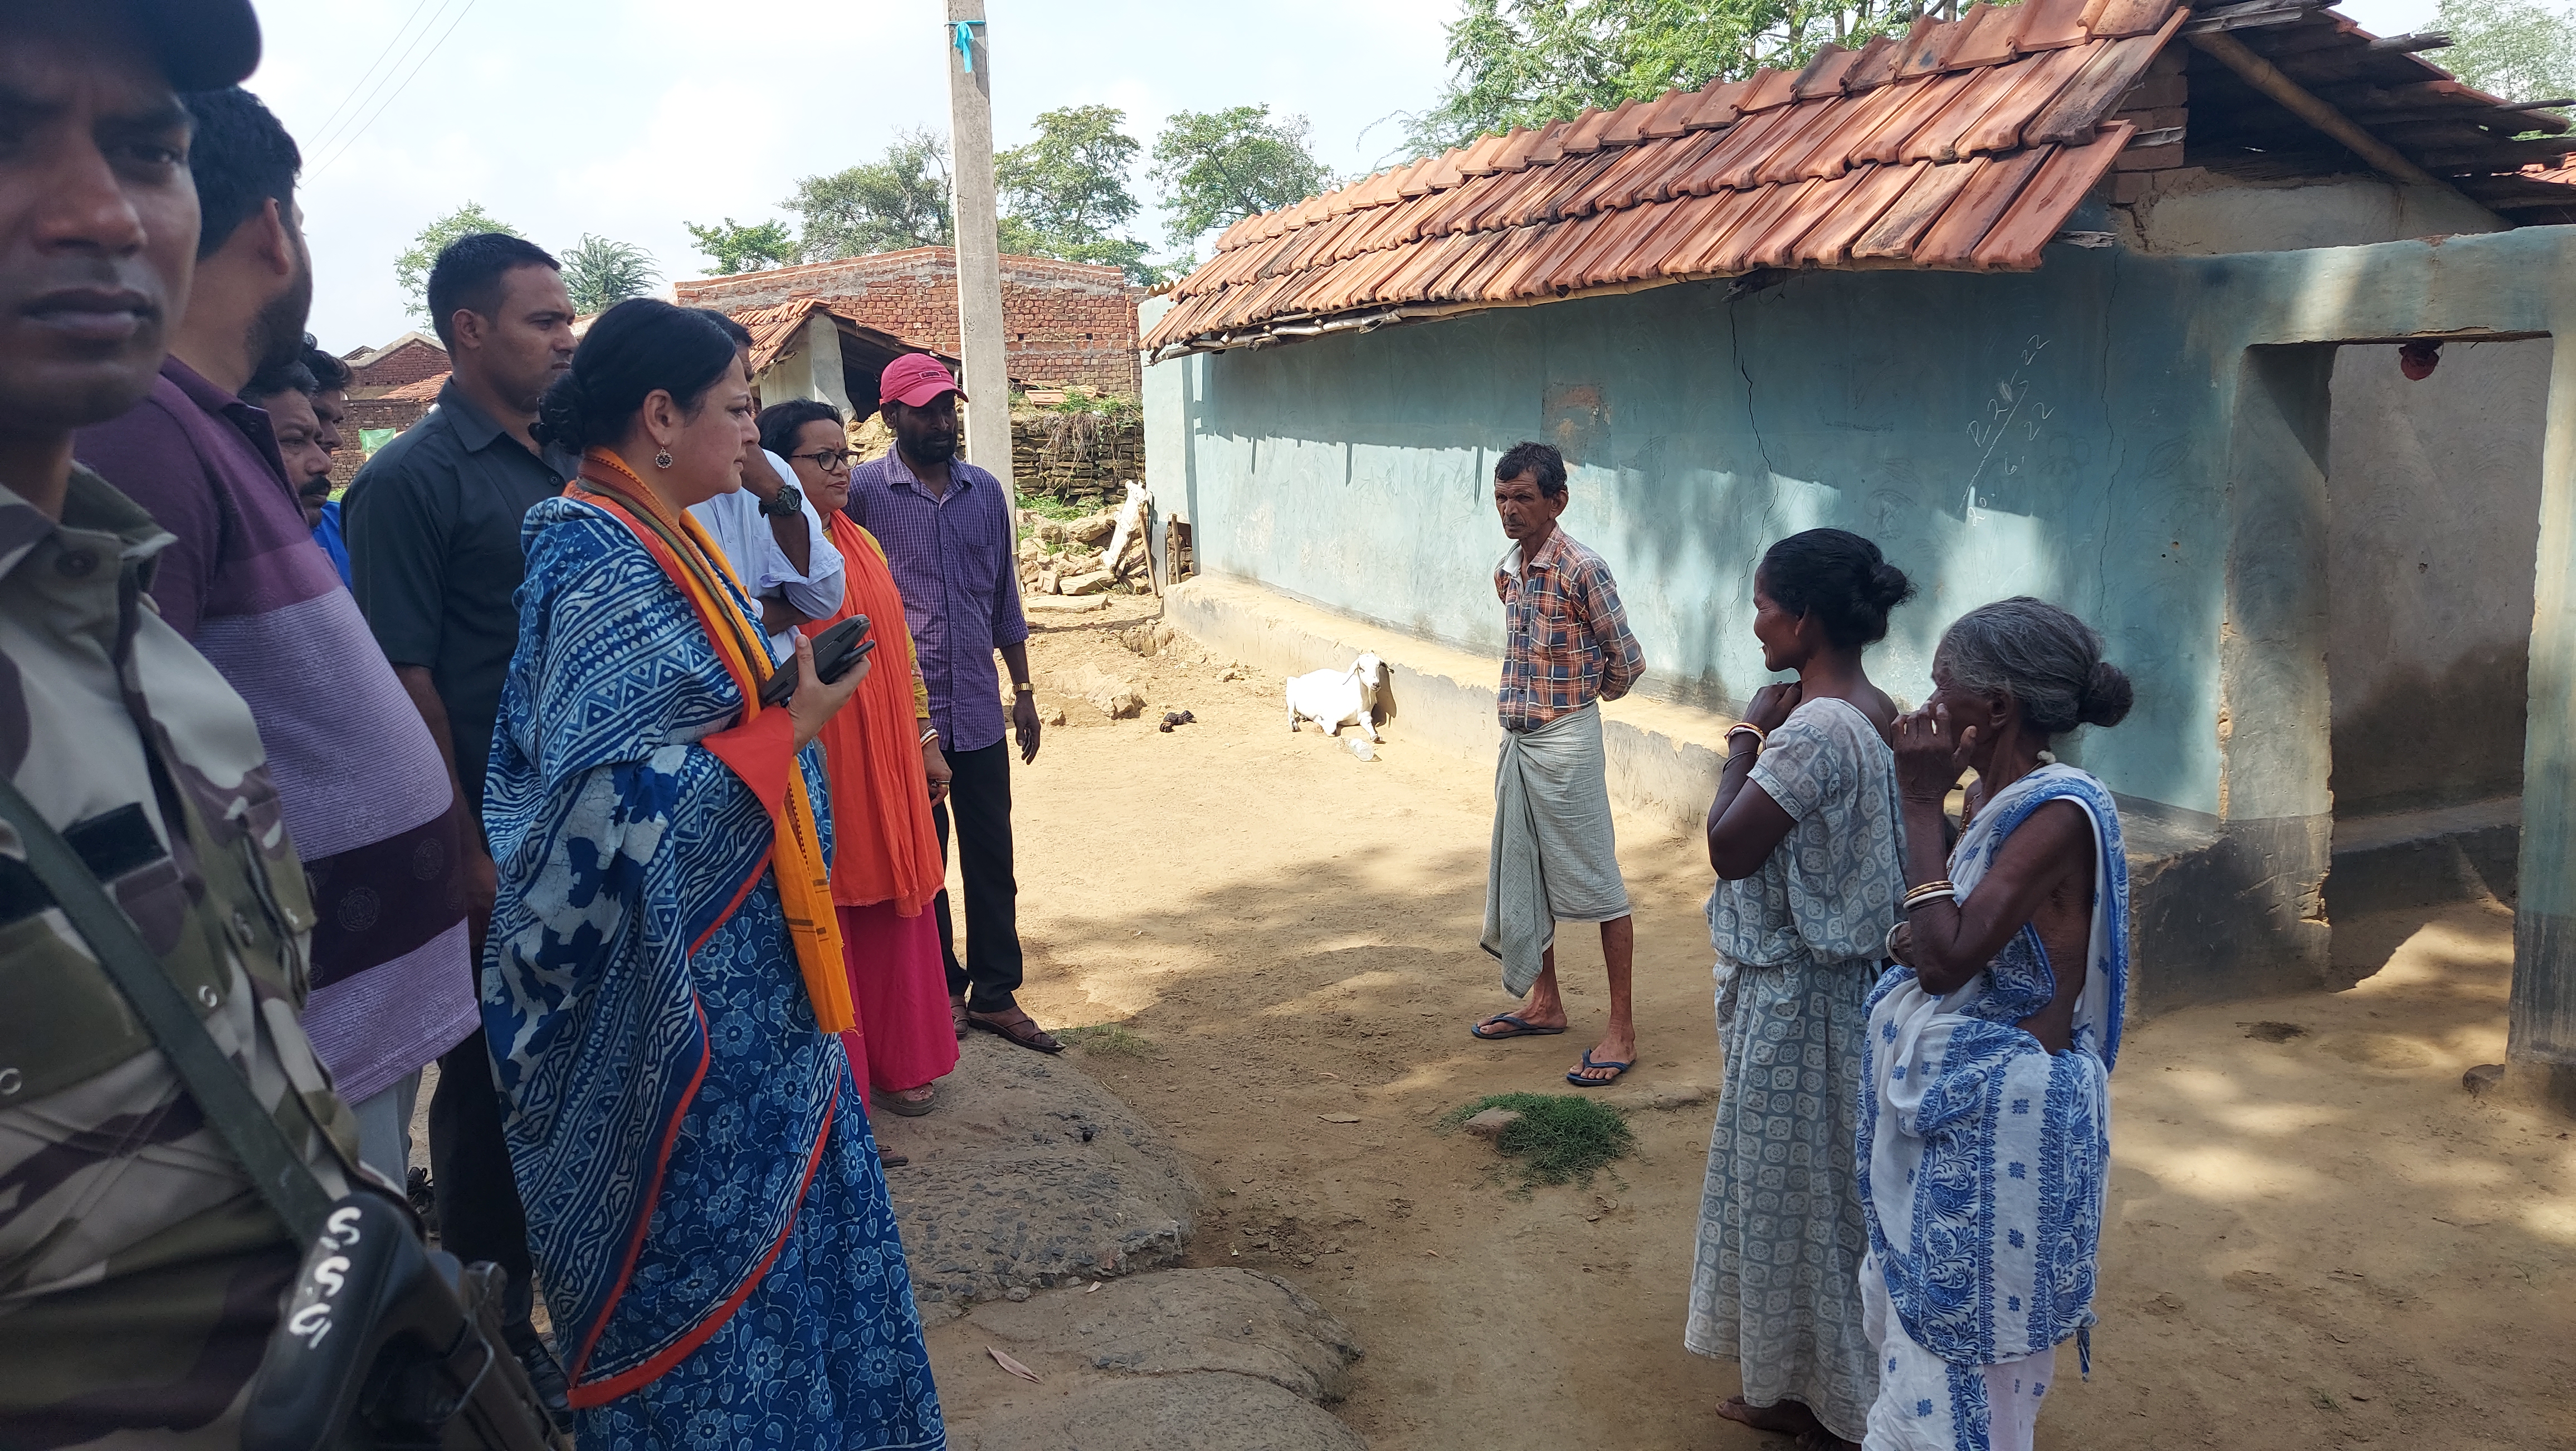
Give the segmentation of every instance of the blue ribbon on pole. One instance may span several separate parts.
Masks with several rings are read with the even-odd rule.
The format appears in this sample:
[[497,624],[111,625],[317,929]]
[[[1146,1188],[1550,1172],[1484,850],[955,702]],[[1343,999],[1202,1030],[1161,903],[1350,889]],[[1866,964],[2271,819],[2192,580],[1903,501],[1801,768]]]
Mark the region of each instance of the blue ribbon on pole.
[[973,52],[973,30],[985,22],[975,21],[954,21],[954,44],[961,56],[965,73],[972,75],[974,69]]

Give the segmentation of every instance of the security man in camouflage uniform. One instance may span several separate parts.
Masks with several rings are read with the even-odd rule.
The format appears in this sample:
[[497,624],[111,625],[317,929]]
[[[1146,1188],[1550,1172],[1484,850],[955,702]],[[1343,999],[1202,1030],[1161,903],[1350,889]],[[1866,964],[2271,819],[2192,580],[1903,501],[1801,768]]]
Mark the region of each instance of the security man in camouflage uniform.
[[[260,38],[247,0],[0,0],[0,767],[108,885],[225,1051],[335,1196],[355,1175],[355,1129],[297,1026],[312,910],[249,710],[223,679],[150,610],[144,593],[166,532],[71,456],[72,430],[113,417],[145,396],[188,295],[200,215],[186,159],[190,124],[175,92],[236,84],[256,65]],[[237,1446],[240,1408],[297,1266],[299,1252],[29,867],[16,835],[0,825],[0,1447]]]

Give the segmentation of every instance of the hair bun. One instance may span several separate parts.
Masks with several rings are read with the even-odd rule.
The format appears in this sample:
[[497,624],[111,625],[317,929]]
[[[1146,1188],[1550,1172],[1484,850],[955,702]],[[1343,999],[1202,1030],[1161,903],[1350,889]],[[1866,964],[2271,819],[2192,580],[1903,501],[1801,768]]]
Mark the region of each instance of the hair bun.
[[532,435],[539,443],[559,446],[580,453],[587,445],[581,434],[581,419],[584,412],[584,394],[578,372],[567,370],[546,389],[540,401],[537,418],[531,428]]
[[1870,569],[1865,587],[1872,604],[1881,612],[1891,610],[1911,598],[1915,591],[1914,586],[1905,573],[1882,559]]
[[2080,718],[2083,723],[2106,727],[2118,725],[2129,712],[2133,703],[2133,687],[2125,672],[2108,662],[2098,661],[2092,667],[2080,704]]

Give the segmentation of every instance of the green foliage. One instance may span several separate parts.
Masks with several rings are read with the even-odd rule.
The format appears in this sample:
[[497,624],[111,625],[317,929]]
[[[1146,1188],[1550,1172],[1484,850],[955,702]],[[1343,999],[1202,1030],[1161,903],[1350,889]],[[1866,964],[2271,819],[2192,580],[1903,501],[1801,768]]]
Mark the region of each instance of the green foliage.
[[[1019,501],[1022,510],[1044,519],[1066,522],[1086,517],[1097,510],[1084,504],[1050,494],[1031,490],[1021,494]],[[1042,544],[1042,549],[1049,554],[1062,552],[1062,543]],[[1070,1031],[1077,1034],[1099,1031],[1091,1028],[1077,1028]],[[1025,538],[1029,531],[1024,525],[1020,535]],[[1055,1035],[1064,1039],[1063,1031]]]
[[2440,0],[2435,28],[2451,36],[2455,44],[2431,57],[2472,86],[2510,101],[2576,98],[2576,18],[2558,7],[2527,0]]
[[560,257],[563,279],[577,315],[595,315],[624,300],[649,293],[662,276],[650,255],[637,246],[586,233]]
[[1112,427],[1141,420],[1141,410],[1136,400],[1119,394],[1100,394],[1078,387],[1068,387],[1061,402],[1044,406],[1043,411],[1065,415],[1081,415],[1098,419]]
[[1248,216],[1294,203],[1331,186],[1335,178],[1310,152],[1308,122],[1304,116],[1273,118],[1266,104],[1202,113],[1175,111],[1154,144],[1151,178],[1164,188],[1162,204],[1170,216],[1168,231],[1174,246],[1187,246],[1198,237]]
[[1877,34],[1900,34],[1923,12],[1948,14],[1955,4],[1927,5],[1918,0],[1464,0],[1462,14],[1447,27],[1452,78],[1434,107],[1406,119],[1406,142],[1412,154],[1432,154],[1486,132],[1538,126],[1582,111],[1749,75],[1764,66],[1800,68],[1828,41],[1856,48]]
[[719,224],[710,226],[683,222],[699,250],[717,263],[702,275],[725,276],[780,266],[796,258],[796,239],[784,223],[774,220],[751,225],[737,224],[729,215]]
[[1483,1097],[1443,1115],[1437,1127],[1443,1132],[1452,1131],[1476,1114],[1492,1107],[1516,1111],[1522,1115],[1494,1140],[1496,1149],[1507,1159],[1517,1160],[1522,1180],[1514,1192],[1525,1196],[1533,1185],[1573,1183],[1588,1188],[1600,1169],[1634,1150],[1635,1138],[1621,1111],[1596,1098],[1564,1094],[1503,1093]]
[[797,260],[813,262],[921,246],[954,244],[947,142],[939,133],[918,129],[900,131],[882,159],[827,176],[811,176],[798,180],[796,194],[780,204],[799,215],[802,224]]
[[1006,254],[1039,256],[1120,267],[1134,284],[1149,286],[1164,279],[1165,272],[1146,261],[1146,245],[1115,233],[1136,215],[1140,207],[1126,180],[1142,146],[1122,131],[1126,113],[1109,105],[1061,108],[1038,115],[1036,140],[996,155],[996,180],[1004,210],[1000,228],[1000,248]]
[[396,278],[406,297],[409,314],[426,322],[429,317],[426,296],[427,277],[441,251],[464,236],[495,231],[515,236],[524,234],[487,213],[477,202],[469,200],[456,210],[429,223],[416,235],[413,245],[395,259]]
[[[1082,1050],[1086,1056],[1121,1057],[1147,1061],[1156,1055],[1151,1041],[1119,1024],[1111,1023],[1056,1030],[1055,1037]],[[1035,507],[1038,501],[1034,498],[1024,502],[1024,507]]]
[[1036,117],[1038,136],[1028,144],[1000,152],[995,159],[996,184],[1010,213],[1043,233],[1078,238],[1102,237],[1131,219],[1140,208],[1125,179],[1142,148],[1136,140],[1122,133],[1126,113],[1112,106],[1092,105],[1051,110]]

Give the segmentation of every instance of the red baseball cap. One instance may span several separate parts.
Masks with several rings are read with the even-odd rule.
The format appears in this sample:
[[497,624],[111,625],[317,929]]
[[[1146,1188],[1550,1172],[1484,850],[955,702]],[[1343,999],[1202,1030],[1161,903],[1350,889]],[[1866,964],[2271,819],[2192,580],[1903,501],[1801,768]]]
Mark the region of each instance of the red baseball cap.
[[966,397],[953,376],[934,356],[924,353],[902,355],[887,366],[881,375],[880,403],[900,402],[909,407],[922,407],[944,393],[954,392],[963,401]]

